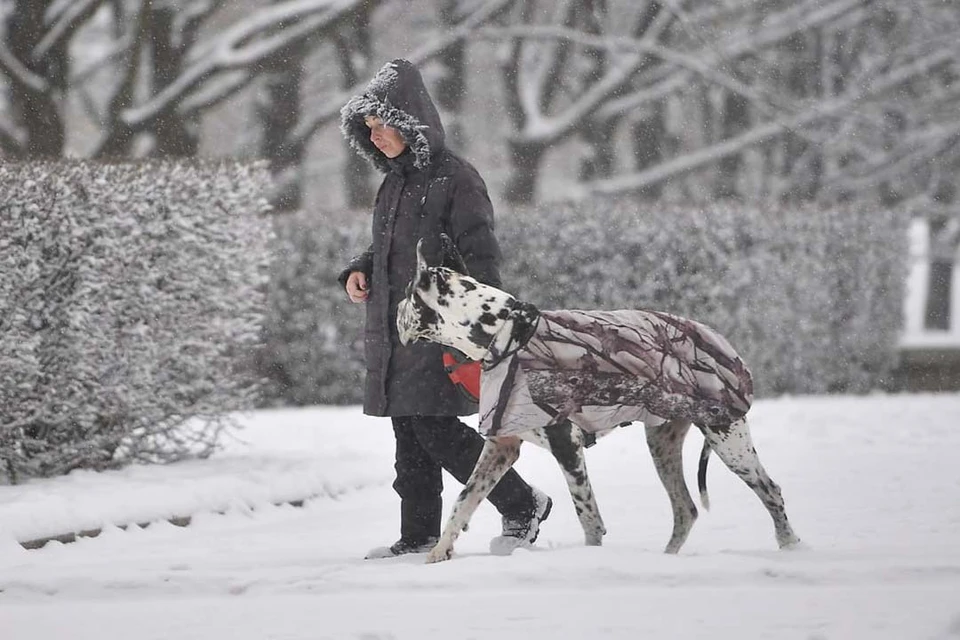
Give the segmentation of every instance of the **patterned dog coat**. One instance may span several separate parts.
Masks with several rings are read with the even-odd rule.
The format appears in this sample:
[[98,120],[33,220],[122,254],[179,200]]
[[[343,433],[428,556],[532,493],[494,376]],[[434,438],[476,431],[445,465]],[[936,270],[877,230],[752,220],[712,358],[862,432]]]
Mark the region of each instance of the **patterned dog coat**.
[[615,311],[562,311],[539,311],[539,320],[528,342],[482,374],[480,405],[480,431],[484,436],[513,435],[568,419],[587,433],[599,433],[636,420],[653,427],[671,419],[685,419],[702,426],[723,427],[747,414],[753,398],[752,378],[741,358],[721,335],[702,323],[660,312],[635,310]]

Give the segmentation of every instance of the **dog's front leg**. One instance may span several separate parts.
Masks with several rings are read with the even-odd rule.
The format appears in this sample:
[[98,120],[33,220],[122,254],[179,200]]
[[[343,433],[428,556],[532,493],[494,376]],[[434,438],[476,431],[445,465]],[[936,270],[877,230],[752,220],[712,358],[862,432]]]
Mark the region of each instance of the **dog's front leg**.
[[584,455],[582,430],[565,418],[560,422],[551,424],[544,427],[525,431],[523,435],[524,439],[548,450],[558,462],[565,477],[574,506],[585,535],[585,543],[589,546],[600,546],[606,531],[588,474]]
[[471,475],[459,495],[439,541],[427,556],[427,563],[435,563],[450,559],[456,539],[465,528],[476,509],[518,458],[521,441],[518,437],[498,437],[487,440]]

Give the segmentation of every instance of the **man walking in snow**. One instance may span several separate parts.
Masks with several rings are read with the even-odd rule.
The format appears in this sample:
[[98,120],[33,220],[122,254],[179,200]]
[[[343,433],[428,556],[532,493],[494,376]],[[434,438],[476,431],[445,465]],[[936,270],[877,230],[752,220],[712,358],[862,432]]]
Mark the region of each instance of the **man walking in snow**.
[[[424,342],[400,346],[396,324],[397,306],[416,270],[416,244],[423,237],[425,257],[437,263],[441,254],[441,232],[453,238],[471,276],[499,288],[500,250],[494,234],[493,212],[484,181],[474,167],[445,148],[443,125],[418,70],[409,61],[398,59],[384,65],[361,94],[351,98],[341,111],[341,130],[352,147],[385,175],[374,204],[371,245],[342,271],[338,279],[353,302],[366,302],[365,350],[366,370],[364,414],[391,417],[396,441],[394,488],[401,498],[400,538],[392,546],[373,549],[366,558],[380,558],[430,550],[440,534],[442,468],[465,484],[483,448],[483,438],[457,418],[476,413],[478,407],[455,388],[444,369],[440,345]],[[504,554],[533,543],[553,504],[549,497],[526,484],[512,469],[490,493],[489,499],[502,515],[503,532],[491,542],[491,551]]]

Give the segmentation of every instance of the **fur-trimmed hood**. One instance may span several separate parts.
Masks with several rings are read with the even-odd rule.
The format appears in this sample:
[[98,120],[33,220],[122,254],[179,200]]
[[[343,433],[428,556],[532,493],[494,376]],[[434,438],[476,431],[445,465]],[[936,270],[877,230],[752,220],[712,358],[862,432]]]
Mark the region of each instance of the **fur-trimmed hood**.
[[438,111],[428,93],[420,73],[412,63],[403,59],[396,59],[383,66],[370,82],[362,93],[351,98],[341,110],[341,131],[352,147],[382,172],[387,173],[391,168],[388,158],[370,141],[370,131],[364,122],[365,116],[374,116],[400,132],[413,155],[413,163],[416,168],[423,169],[429,166],[432,158],[444,147],[445,135]]

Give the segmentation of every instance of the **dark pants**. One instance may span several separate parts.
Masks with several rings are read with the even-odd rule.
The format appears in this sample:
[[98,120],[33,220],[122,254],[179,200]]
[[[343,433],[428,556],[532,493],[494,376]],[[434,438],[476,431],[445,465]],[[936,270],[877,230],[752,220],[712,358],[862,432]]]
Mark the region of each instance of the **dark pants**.
[[[393,486],[401,498],[401,537],[415,540],[439,535],[442,513],[442,469],[446,470],[462,484],[466,483],[483,448],[484,440],[478,433],[453,416],[406,416],[392,418],[396,442],[395,470],[396,478]],[[520,518],[532,513],[535,507],[531,489],[512,468],[492,490],[488,498],[502,515]]]

